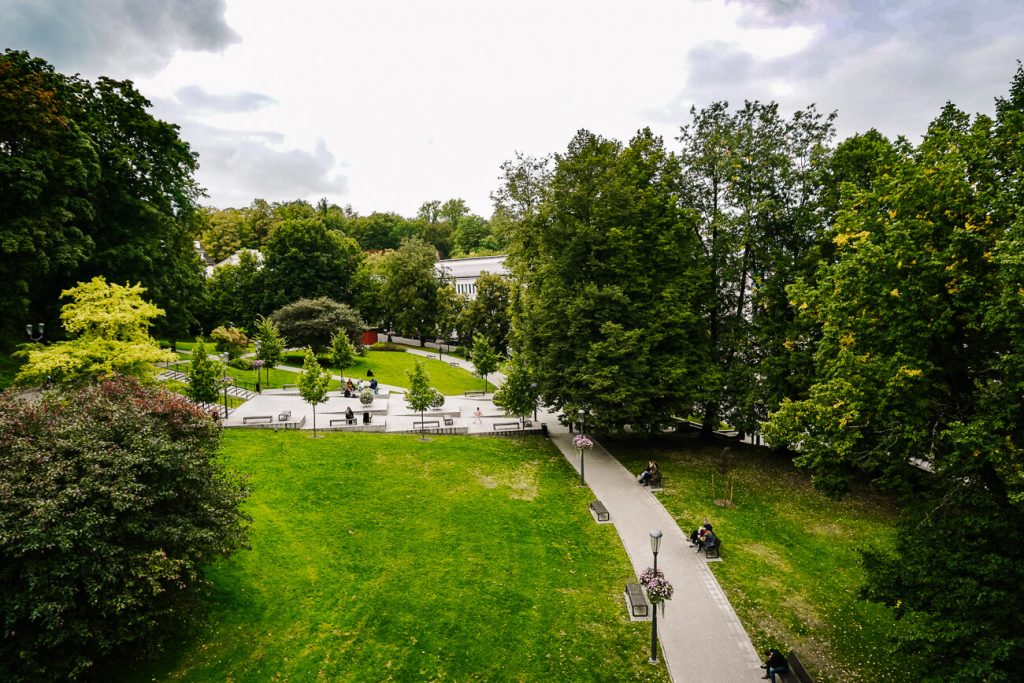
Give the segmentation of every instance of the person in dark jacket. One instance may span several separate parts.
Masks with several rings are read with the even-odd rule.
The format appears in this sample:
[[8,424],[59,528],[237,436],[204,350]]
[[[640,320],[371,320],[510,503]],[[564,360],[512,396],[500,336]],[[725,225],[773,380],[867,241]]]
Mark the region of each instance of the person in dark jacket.
[[776,674],[782,673],[789,670],[788,663],[786,659],[781,652],[773,648],[766,650],[766,662],[760,667],[765,669],[766,672],[762,679],[771,679],[772,683],[776,683]]

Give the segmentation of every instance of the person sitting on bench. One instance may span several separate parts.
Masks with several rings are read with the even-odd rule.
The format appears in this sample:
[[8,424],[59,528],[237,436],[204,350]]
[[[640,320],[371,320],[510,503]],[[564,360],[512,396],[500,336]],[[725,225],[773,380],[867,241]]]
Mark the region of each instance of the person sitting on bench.
[[346,396],[347,396],[355,392],[355,386],[351,379],[348,379],[346,385]]
[[649,480],[653,474],[657,472],[658,468],[656,462],[652,460],[648,464],[644,471],[640,474],[638,483],[643,486],[647,486]]
[[706,531],[711,531],[713,527],[709,522],[707,518],[704,518],[702,526],[692,532],[689,538],[691,548],[692,547],[698,544],[698,541],[701,534]]
[[703,529],[704,533],[702,535],[698,544],[697,552],[700,553],[701,551],[714,546],[718,544],[718,539],[712,531],[707,529]]
[[760,666],[767,671],[761,679],[771,679],[772,683],[776,681],[776,674],[789,671],[788,662],[781,652],[773,648],[766,650],[766,663]]
[[345,412],[345,417],[348,424],[355,424],[356,421],[354,417],[354,413],[351,406],[347,406]]
[[364,411],[363,416],[363,424],[370,424],[371,420],[371,416],[369,411]]

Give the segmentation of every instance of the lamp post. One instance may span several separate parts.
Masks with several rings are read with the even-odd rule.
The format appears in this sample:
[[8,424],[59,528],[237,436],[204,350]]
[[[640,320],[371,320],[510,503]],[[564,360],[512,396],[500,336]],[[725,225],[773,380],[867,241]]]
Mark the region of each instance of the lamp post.
[[438,346],[439,358],[437,359],[442,360],[442,349],[443,339],[437,337],[436,342]]
[[33,324],[29,323],[31,324],[26,324],[26,330],[27,334],[31,341],[36,342],[40,341],[44,334],[44,323],[38,323],[36,327],[38,331],[38,334],[34,334]]
[[[228,399],[227,388],[231,381],[230,377],[224,375],[221,379],[223,386],[223,395],[224,417],[225,421],[228,417]],[[220,359],[226,366],[229,354],[225,352],[220,355]]]
[[[585,486],[585,449],[581,447],[579,450],[580,456],[580,481],[581,485]],[[580,409],[578,413],[580,417],[580,436],[584,435],[584,410]]]
[[538,418],[537,417],[537,404],[538,400],[537,393],[538,386],[537,382],[532,382],[531,387],[533,395],[534,404],[533,415],[533,421],[536,422]]
[[[649,663],[654,664],[658,664],[657,634],[657,606],[652,604],[651,653]],[[663,534],[660,530],[651,530],[649,534],[654,560],[654,576],[657,577],[657,558]]]
[[262,361],[258,358],[262,341],[258,340],[254,340],[254,346],[257,357],[257,361],[254,362],[254,367],[256,371],[256,387],[255,389],[257,393],[261,393],[260,373],[260,369],[262,366]]

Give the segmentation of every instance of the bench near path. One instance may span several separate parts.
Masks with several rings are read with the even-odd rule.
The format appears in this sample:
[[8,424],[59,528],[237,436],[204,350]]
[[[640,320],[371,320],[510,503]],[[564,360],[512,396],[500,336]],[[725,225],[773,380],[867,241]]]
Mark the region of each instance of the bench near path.
[[[635,476],[624,468],[606,449],[596,444],[586,455],[586,481],[594,495],[607,508],[637,575],[653,563],[649,535],[650,530],[661,529],[663,537],[658,557],[658,567],[674,587],[674,596],[666,605],[664,618],[659,612],[658,621],[661,659],[666,663],[671,679],[676,682],[729,683],[759,680],[763,674],[757,652],[709,567],[704,555],[689,547],[687,536],[652,493],[638,484]],[[568,433],[554,433],[551,437],[573,467],[579,470],[579,460]],[[650,652],[649,634],[635,644],[636,649]],[[623,576],[622,584],[636,582],[635,576]],[[714,524],[713,510],[708,510],[708,516]]]

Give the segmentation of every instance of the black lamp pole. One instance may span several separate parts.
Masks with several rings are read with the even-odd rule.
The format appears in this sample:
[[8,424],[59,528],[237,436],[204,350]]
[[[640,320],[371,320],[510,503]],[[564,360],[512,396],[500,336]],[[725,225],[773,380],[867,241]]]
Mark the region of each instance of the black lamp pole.
[[[580,447],[580,481],[581,485],[585,486],[585,449]],[[580,435],[584,435],[584,419],[585,411],[581,408],[578,412],[580,417]]]
[[[649,663],[654,664],[658,664],[657,626],[657,605],[652,603],[652,609],[651,652]],[[650,533],[650,539],[654,560],[654,574],[657,578],[657,557],[663,533],[659,530],[652,530]]]

